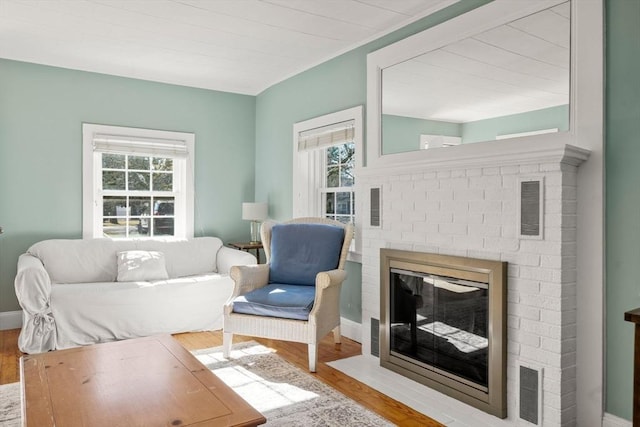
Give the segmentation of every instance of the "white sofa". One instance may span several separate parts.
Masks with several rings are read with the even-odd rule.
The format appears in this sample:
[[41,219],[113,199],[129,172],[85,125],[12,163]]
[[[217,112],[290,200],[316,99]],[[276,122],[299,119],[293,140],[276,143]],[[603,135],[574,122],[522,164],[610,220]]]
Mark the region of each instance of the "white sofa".
[[41,241],[30,247],[27,252],[19,257],[15,286],[16,294],[23,311],[23,324],[18,343],[20,350],[26,353],[36,353],[97,343],[164,333],[174,333],[221,329],[223,305],[232,293],[233,283],[228,273],[232,265],[256,265],[256,258],[248,253],[225,247],[220,239],[213,237],[200,237],[181,241],[88,239],[58,239]]

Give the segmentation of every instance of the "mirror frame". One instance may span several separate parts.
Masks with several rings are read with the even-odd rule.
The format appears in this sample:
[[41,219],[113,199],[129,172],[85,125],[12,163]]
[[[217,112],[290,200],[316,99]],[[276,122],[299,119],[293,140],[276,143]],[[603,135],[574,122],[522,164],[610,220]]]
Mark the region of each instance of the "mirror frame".
[[[381,129],[382,101],[382,70],[420,55],[523,17],[565,2],[567,0],[538,0],[531,2],[504,0],[495,0],[490,3],[443,22],[367,55],[367,130],[366,167],[387,166],[424,162],[448,160],[452,157],[473,157],[479,152],[478,143],[463,144],[443,150],[420,150],[383,155]],[[577,56],[578,44],[587,47],[594,37],[603,37],[598,31],[589,32],[589,25],[577,26],[577,16],[582,19],[594,9],[584,5],[585,1],[571,0],[571,50],[569,131],[550,134],[528,136],[501,140],[501,150],[504,151],[505,141],[523,145],[536,139],[536,144],[571,144],[581,146],[575,140],[577,128],[576,111],[581,111],[577,103],[581,99],[577,97],[578,78],[577,69],[590,66],[587,58],[581,63],[582,56]],[[496,145],[496,140],[479,143],[485,147],[491,144]],[[517,147],[513,147],[513,151],[518,151]],[[601,4],[599,0],[592,3]]]

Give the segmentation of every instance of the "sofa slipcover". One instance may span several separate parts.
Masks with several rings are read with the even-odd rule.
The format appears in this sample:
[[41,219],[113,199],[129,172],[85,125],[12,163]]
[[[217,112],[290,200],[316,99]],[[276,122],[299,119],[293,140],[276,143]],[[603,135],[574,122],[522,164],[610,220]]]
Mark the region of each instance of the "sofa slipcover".
[[[222,325],[222,312],[224,303],[231,295],[233,283],[229,276],[230,266],[256,264],[256,258],[248,253],[225,247],[220,239],[213,237],[200,237],[195,239],[172,241],[146,240],[77,239],[56,239],[39,242],[30,247],[27,252],[19,257],[15,288],[18,299],[23,311],[23,324],[18,343],[20,350],[26,353],[34,353],[162,333],[174,333],[220,329]],[[160,280],[118,282],[118,255],[121,251],[157,251],[163,254],[168,278]]]

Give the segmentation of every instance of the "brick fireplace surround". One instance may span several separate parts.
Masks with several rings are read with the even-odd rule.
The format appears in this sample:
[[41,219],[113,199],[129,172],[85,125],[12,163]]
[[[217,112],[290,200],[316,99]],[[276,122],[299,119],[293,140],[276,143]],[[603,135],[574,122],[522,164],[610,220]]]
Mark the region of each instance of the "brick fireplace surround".
[[[588,158],[589,151],[574,146],[542,143],[527,149],[513,141],[496,141],[474,150],[457,151],[459,147],[441,148],[448,151],[446,158],[409,165],[363,168],[358,177],[361,212],[370,212],[368,196],[371,188],[381,188],[381,227],[371,227],[368,215],[364,215],[362,227],[362,333],[363,354],[371,355],[371,319],[380,319],[380,248],[388,248],[504,261],[508,262],[507,400],[508,416],[503,420],[490,416],[488,425],[522,425],[518,415],[518,367],[522,365],[542,370],[542,419],[538,425],[576,425],[576,345],[577,173],[579,165]],[[524,179],[541,179],[543,191],[543,236],[536,239],[519,236],[519,182]],[[454,403],[466,411],[466,404]]]

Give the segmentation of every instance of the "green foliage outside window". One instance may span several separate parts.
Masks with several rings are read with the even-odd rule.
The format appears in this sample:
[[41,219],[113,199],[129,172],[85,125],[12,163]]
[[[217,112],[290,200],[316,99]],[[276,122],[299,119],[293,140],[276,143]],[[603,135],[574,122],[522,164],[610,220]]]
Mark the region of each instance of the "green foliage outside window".
[[[326,149],[326,189],[333,189],[353,187],[354,183],[355,155],[355,143],[347,143],[345,144],[333,146]],[[325,191],[324,208],[326,217],[346,223],[353,221],[355,213],[355,193],[352,191]]]
[[354,142],[331,147],[326,150],[327,154],[327,187],[345,187],[354,185],[355,147]]

